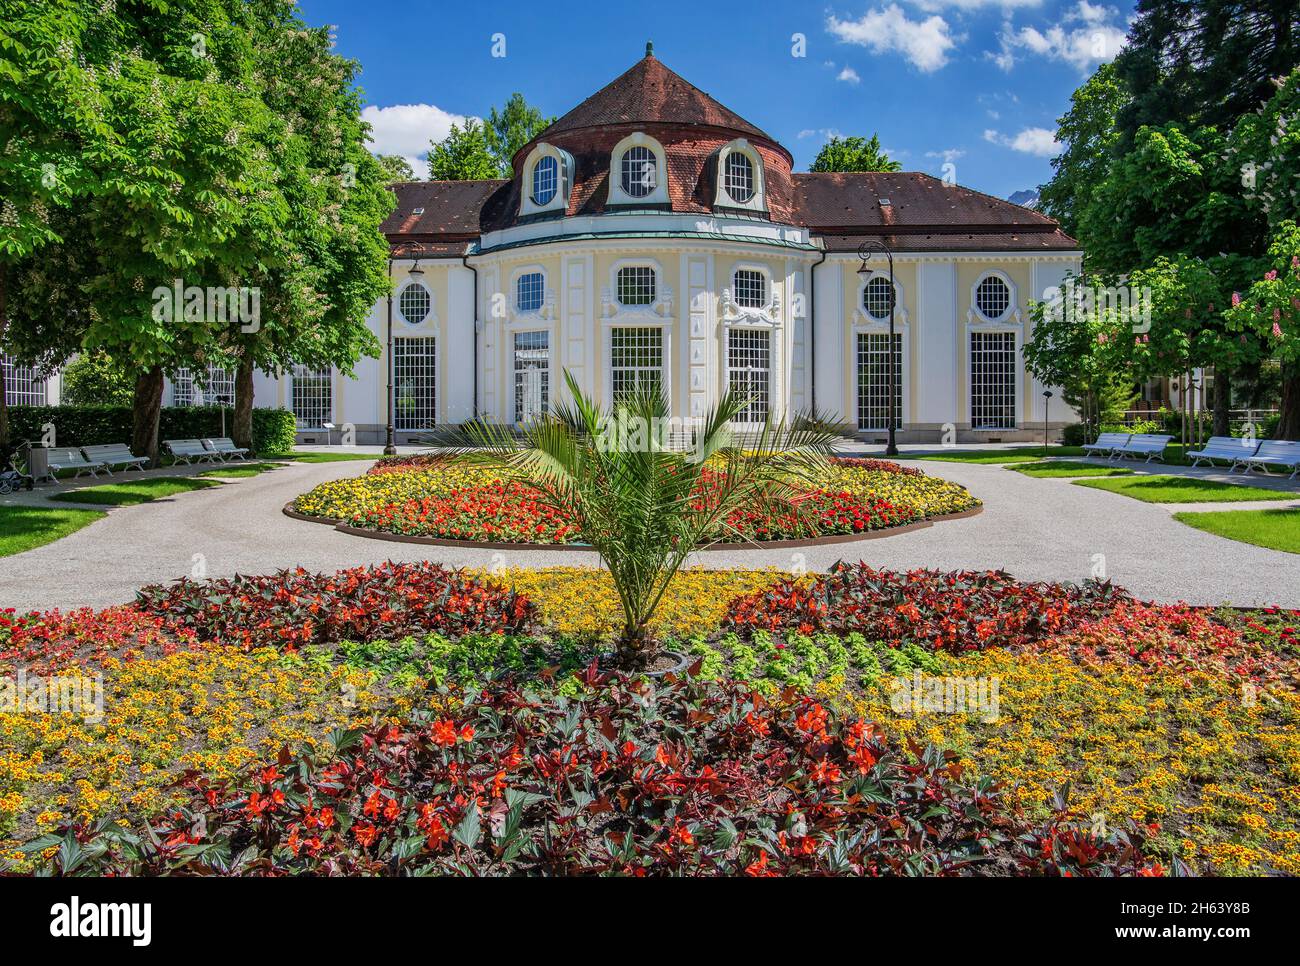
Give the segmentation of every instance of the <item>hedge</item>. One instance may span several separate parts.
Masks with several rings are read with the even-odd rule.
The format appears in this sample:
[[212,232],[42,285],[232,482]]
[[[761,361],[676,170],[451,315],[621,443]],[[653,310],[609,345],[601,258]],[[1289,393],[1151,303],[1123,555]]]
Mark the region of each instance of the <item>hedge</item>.
[[[59,446],[82,446],[112,443],[131,443],[133,424],[132,409],[128,406],[12,406],[9,410],[11,440],[39,441],[44,435],[43,425],[53,423],[55,431],[55,444]],[[230,436],[234,413],[228,406],[225,410],[225,434],[222,433],[222,417],[220,407],[165,407],[161,410],[159,439]],[[254,408],[252,415],[252,448],[256,453],[271,454],[291,451],[296,441],[296,425],[294,415],[286,409]]]

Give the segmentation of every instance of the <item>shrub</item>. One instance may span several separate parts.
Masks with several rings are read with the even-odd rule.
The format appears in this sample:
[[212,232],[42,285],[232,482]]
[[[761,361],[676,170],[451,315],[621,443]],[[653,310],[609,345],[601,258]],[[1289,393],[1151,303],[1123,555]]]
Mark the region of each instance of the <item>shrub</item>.
[[934,748],[895,750],[871,723],[842,721],[811,699],[775,705],[736,687],[672,678],[656,691],[647,682],[600,677],[588,670],[589,692],[580,701],[495,686],[453,714],[416,714],[401,723],[332,734],[333,756],[288,753],[230,783],[190,777],[191,802],[142,835],[107,821],[44,836],[27,845],[28,852],[52,849],[47,871],[68,875],[284,875],[534,874],[725,875],[1161,874],[1141,856],[1142,836],[1122,832],[1099,840],[1061,814],[1044,826],[1031,826],[1006,807],[991,782],[967,783],[955,758]]
[[152,585],[138,591],[136,605],[142,612],[157,615],[172,632],[194,634],[201,640],[241,646],[246,650],[261,646],[290,647],[314,644],[391,639],[433,631],[452,637],[473,633],[526,633],[536,625],[536,607],[526,599],[494,583],[428,562],[387,564],[357,567],[329,575],[313,574],[300,568],[266,576],[239,576],[200,582],[183,579],[168,586]]
[[[10,408],[11,438],[37,440],[44,436],[44,424],[54,424],[56,446],[79,446],[129,442],[132,438],[132,409],[128,406],[15,406]],[[217,407],[166,407],[161,410],[159,439],[223,436],[221,410]],[[270,408],[254,408],[252,413],[253,451],[261,453],[279,453],[291,451],[296,441],[296,420],[289,410]],[[225,411],[225,436],[231,433],[233,412],[228,406]]]
[[60,398],[67,404],[72,406],[99,405],[130,406],[134,390],[134,380],[121,365],[104,353],[94,353],[77,357],[62,370]]
[[796,630],[804,635],[822,631],[838,633],[858,632],[869,638],[899,644],[910,642],[952,653],[1028,644],[1071,629],[1108,613],[1117,602],[1129,600],[1128,594],[1107,582],[1087,581],[1082,586],[1064,583],[1020,583],[1003,571],[941,573],[927,568],[901,572],[874,569],[865,564],[838,564],[811,584],[795,580],[782,581],[764,592],[737,598],[730,606],[724,625],[741,630]]
[[1089,436],[1087,423],[1080,422],[1067,425],[1062,429],[1062,443],[1066,446],[1081,446],[1091,441]]

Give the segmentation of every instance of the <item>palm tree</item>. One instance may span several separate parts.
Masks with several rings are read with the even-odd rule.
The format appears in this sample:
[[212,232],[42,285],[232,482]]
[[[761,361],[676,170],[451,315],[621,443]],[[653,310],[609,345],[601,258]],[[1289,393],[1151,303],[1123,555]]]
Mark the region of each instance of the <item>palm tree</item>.
[[478,423],[469,428],[479,449],[465,452],[468,458],[491,465],[508,478],[536,489],[541,503],[572,518],[584,539],[597,551],[609,571],[625,617],[616,650],[620,666],[630,670],[646,667],[658,649],[648,625],[667,587],[693,551],[728,538],[743,538],[729,520],[741,508],[776,513],[799,513],[802,500],[825,471],[837,428],[811,415],[766,424],[741,448],[729,427],[748,402],[728,393],[693,427],[694,447],[686,452],[671,449],[663,427],[670,426],[668,400],[658,386],[624,395],[610,410],[599,407],[566,371],[564,375],[572,400],[515,434],[503,426]]

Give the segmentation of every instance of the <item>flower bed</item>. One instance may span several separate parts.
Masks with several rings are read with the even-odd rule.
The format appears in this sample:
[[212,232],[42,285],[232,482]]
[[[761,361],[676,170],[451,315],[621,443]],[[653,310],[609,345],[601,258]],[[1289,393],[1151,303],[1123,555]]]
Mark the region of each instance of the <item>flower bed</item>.
[[[582,540],[576,522],[538,503],[535,492],[517,483],[504,481],[490,472],[442,456],[393,457],[376,464],[364,477],[328,482],[297,498],[291,508],[304,515],[340,520],[352,527],[402,535],[440,539],[506,543],[567,544]],[[731,539],[761,541],[862,533],[904,525],[931,517],[970,510],[980,505],[962,486],[925,475],[921,470],[879,460],[835,459],[822,486],[810,490],[799,511],[772,516],[752,509],[730,516]],[[708,500],[707,484],[699,499]]]
[[47,836],[33,846],[51,849],[70,838],[78,845],[52,854],[56,872],[71,855],[82,856],[77,872],[119,875],[204,874],[286,875],[526,874],[723,875],[1162,874],[1162,867],[1142,856],[1142,835],[1123,831],[1099,837],[1064,815],[1038,826],[1005,808],[996,790],[962,781],[961,769],[934,748],[915,759],[898,753],[871,723],[841,720],[813,700],[774,706],[743,689],[678,679],[651,695],[647,684],[589,675],[582,699],[538,698],[507,687],[486,693],[454,714],[415,717],[368,732],[337,735],[331,755],[283,756],[231,783],[193,778],[189,807],[173,809],[148,837],[107,824]]

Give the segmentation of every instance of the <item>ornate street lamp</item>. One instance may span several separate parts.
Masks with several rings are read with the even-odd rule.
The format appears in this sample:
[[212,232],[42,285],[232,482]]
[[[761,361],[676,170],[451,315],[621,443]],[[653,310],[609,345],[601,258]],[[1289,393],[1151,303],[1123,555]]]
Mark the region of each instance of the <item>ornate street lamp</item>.
[[1044,456],[1046,456],[1048,451],[1049,415],[1050,400],[1053,396],[1053,391],[1049,389],[1043,391],[1044,402]]
[[887,258],[889,274],[889,328],[887,369],[888,373],[888,440],[885,453],[889,456],[898,456],[898,449],[896,443],[896,380],[895,325],[896,290],[894,278],[893,255],[891,249],[879,240],[867,240],[860,245],[857,253],[862,263],[857,273],[865,279],[871,272],[867,264],[874,255],[882,254]]

